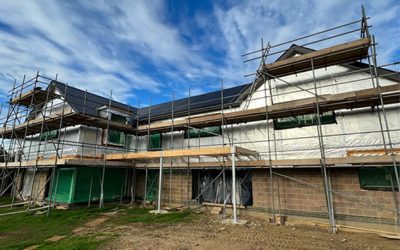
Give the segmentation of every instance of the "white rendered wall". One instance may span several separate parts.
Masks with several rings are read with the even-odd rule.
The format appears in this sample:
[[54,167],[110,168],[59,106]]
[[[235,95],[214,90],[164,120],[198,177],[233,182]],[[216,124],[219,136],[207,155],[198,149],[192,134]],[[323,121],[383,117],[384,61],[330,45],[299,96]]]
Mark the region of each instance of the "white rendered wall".
[[[345,156],[348,150],[383,148],[383,142],[379,119],[377,111],[370,108],[352,110],[339,110],[335,111],[337,124],[322,125],[322,130],[326,157],[340,157]],[[270,142],[273,159],[284,159],[307,158],[320,158],[320,149],[317,134],[317,126],[313,126],[280,130],[274,130],[271,120],[269,126]],[[316,69],[315,74],[319,95],[341,93],[369,88],[373,87],[369,73],[357,72],[339,76],[336,74],[355,71],[342,66],[332,66],[326,68]],[[229,144],[227,133],[233,139],[234,145],[240,146],[260,152],[265,160],[268,156],[267,127],[265,121],[257,121],[244,124],[228,126],[223,128],[225,136],[224,143]],[[271,81],[274,104],[282,102],[305,98],[314,97],[314,85],[312,71],[286,76],[281,79],[304,89],[309,89],[310,93],[303,91],[299,92],[299,88],[287,84],[278,80]],[[163,149],[208,146],[222,146],[222,136],[217,136],[200,138],[184,139],[183,132],[174,132],[172,145],[170,133],[163,133]],[[400,113],[398,104],[385,105],[387,118],[391,139],[395,148],[400,146]],[[247,104],[249,109],[265,106],[265,92],[267,96],[267,103],[271,105],[270,93],[268,89],[268,84],[264,84],[257,89],[252,97],[248,99],[249,104],[243,103],[240,108],[223,111],[230,112],[240,109],[244,109]],[[139,140],[139,151],[146,151],[147,137],[142,136]],[[381,86],[396,84],[397,82],[381,77],[379,81]],[[384,121],[383,112],[381,112],[383,128],[387,129]],[[386,144],[388,141],[387,133],[384,133]],[[135,142],[129,146],[137,149]],[[209,113],[219,113],[219,111]]]

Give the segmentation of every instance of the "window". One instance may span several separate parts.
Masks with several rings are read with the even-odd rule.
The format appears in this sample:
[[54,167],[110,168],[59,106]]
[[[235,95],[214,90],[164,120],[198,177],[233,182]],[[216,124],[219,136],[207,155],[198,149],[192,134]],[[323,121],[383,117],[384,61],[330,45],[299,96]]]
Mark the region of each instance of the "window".
[[119,123],[126,124],[127,120],[127,117],[125,116],[112,113],[111,114],[111,121],[117,122]]
[[221,127],[219,126],[215,126],[211,127],[207,127],[199,129],[197,128],[190,128],[185,131],[185,138],[191,138],[208,137],[212,136],[221,135],[222,133]]
[[[107,135],[107,142],[111,144],[118,145],[125,145],[125,134],[122,132],[114,130],[109,129]],[[127,118],[125,116],[112,113],[111,114],[111,121],[126,124]]]
[[[275,130],[287,129],[301,127],[309,126],[318,125],[318,121],[317,116],[316,114],[308,114],[306,115],[302,115],[291,117],[280,118],[274,119],[274,126]],[[321,124],[329,124],[336,123],[336,119],[335,114],[332,110],[331,112],[326,112],[320,115]]]
[[47,140],[58,138],[58,130],[53,130],[49,131],[45,131],[41,133],[43,134],[41,134],[39,139],[42,141]]
[[[383,167],[363,167],[359,168],[358,172],[360,185],[362,189],[371,190],[392,191],[392,179],[395,189],[398,190],[395,175],[394,166],[385,166]],[[400,167],[397,167],[397,168],[400,173]]]
[[162,134],[160,133],[155,133],[150,135],[148,149],[150,151],[160,150],[162,147]]
[[121,145],[125,145],[125,134],[122,132],[117,131],[109,129],[107,135],[107,142],[111,144]]

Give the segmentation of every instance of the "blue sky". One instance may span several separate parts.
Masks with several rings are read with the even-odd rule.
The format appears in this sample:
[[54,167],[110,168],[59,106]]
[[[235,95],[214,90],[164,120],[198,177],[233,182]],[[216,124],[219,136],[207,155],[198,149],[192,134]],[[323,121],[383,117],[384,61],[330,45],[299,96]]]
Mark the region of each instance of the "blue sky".
[[256,1],[209,1],[205,0],[147,1],[22,1],[0,0],[0,100],[4,102],[6,92],[11,86],[15,78],[20,82],[24,74],[32,78],[38,69],[42,74],[53,77],[58,73],[60,80],[74,86],[102,95],[107,96],[112,88],[114,99],[136,106],[140,100],[141,107],[149,103],[149,96],[152,104],[171,100],[173,90],[177,99],[187,96],[190,87],[192,95],[219,89],[222,78],[226,87],[247,83],[252,80],[243,76],[256,70],[256,64],[244,64],[240,55],[259,48],[261,36],[265,41],[276,43],[359,19],[361,15],[361,4],[365,5],[370,24],[378,42],[378,64],[400,61],[400,1],[394,0],[365,1],[333,0],[284,1],[280,0]]

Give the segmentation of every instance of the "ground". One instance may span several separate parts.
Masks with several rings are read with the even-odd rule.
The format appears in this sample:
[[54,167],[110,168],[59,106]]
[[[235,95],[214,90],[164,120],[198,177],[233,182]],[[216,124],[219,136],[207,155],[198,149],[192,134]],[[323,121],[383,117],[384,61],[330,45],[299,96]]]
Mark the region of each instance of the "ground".
[[163,223],[159,224],[149,223],[132,223],[115,227],[113,226],[103,226],[100,231],[107,232],[113,232],[119,236],[101,246],[101,249],[230,249],[341,249],[400,249],[400,241],[385,239],[376,235],[355,233],[341,232],[335,235],[328,233],[326,229],[313,226],[275,226],[259,220],[251,220],[245,226],[223,224],[217,217],[204,214],[196,216],[193,220],[187,223],[177,223],[171,224]]
[[[51,211],[48,217],[46,213],[37,213],[0,216],[0,249],[7,249],[328,249],[400,249],[400,241],[386,239],[373,234],[367,234],[340,232],[335,235],[328,233],[326,229],[315,226],[298,225],[294,226],[277,226],[249,217],[247,225],[237,225],[223,224],[218,216],[187,210],[160,215],[150,214],[148,208],[131,207],[118,205],[110,205],[103,209],[82,207],[64,211],[57,210]],[[0,208],[0,213],[9,212],[9,208]]]

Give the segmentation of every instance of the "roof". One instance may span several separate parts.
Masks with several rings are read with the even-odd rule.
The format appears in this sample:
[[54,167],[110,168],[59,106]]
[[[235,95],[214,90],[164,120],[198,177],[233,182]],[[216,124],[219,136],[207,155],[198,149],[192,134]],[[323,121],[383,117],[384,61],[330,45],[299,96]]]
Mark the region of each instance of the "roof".
[[[278,61],[290,58],[296,55],[297,54],[305,54],[316,51],[312,49],[294,44],[293,44],[275,61]],[[380,67],[377,68],[379,75],[385,78],[396,81],[400,81],[400,72],[398,72]],[[357,61],[352,62],[340,64],[343,66],[348,67],[354,69],[365,69],[369,68],[369,64]]]
[[[221,91],[215,91],[204,94],[181,99],[169,102],[167,102],[138,109],[138,113],[139,121],[143,122],[147,122],[150,109],[150,120],[154,121],[167,119],[172,117],[172,105],[174,108],[174,117],[187,116],[190,112],[190,115],[219,110],[221,110],[222,101],[221,98]],[[235,87],[226,89],[223,90],[223,100],[224,108],[236,107],[240,105],[240,104],[243,99],[241,95],[246,92],[246,91],[251,84],[246,84]],[[189,108],[189,103],[190,105],[190,111]]]
[[[52,81],[49,86],[54,86],[66,99],[66,101],[74,110],[76,112],[87,115],[100,117],[98,110],[104,106],[108,107],[110,103],[110,99],[88,92],[82,90],[65,84],[57,81]],[[115,101],[111,101],[111,108],[133,115],[137,113],[137,108]]]
[[[309,53],[316,51],[313,49],[298,45],[294,44],[292,44],[289,48],[276,59],[275,62],[287,59],[292,57],[296,55],[297,54],[301,54],[301,55]],[[377,69],[379,76],[398,82],[400,81],[400,72],[394,71],[389,69],[381,68],[383,67],[378,67]],[[365,69],[369,68],[369,65],[365,63],[357,61],[353,61],[355,62],[342,63],[341,65],[355,70],[364,69]],[[255,81],[255,89],[259,88],[263,83],[261,78],[257,78]]]
[[[138,109],[132,106],[111,100],[111,108],[123,112],[127,113],[131,116],[130,123],[135,125],[138,116],[140,122],[147,122],[149,110],[150,109],[151,121],[161,120],[170,118],[172,115],[172,106],[174,106],[174,117],[185,116],[190,112],[191,115],[212,111],[221,110],[221,91],[215,91],[204,94],[176,100],[172,103],[172,101],[145,107]],[[109,99],[65,84],[57,81],[52,81],[49,85],[54,87],[66,98],[66,102],[72,107],[75,112],[82,114],[99,117],[99,109],[109,106]],[[243,85],[223,90],[223,97],[224,108],[236,107],[240,105],[242,99],[242,95],[248,88],[250,84]],[[189,108],[189,102],[190,104],[190,111]]]

